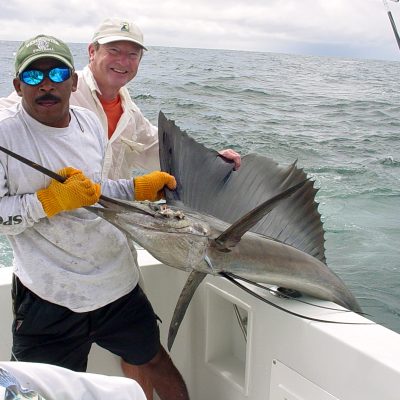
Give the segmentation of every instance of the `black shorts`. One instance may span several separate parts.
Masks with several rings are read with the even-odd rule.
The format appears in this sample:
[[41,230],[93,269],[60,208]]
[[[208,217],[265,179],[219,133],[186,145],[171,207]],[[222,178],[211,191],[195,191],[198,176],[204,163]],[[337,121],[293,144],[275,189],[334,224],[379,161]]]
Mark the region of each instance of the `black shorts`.
[[160,347],[159,329],[156,316],[148,299],[138,284],[133,291],[112,303],[93,311],[81,313],[74,312],[67,308],[51,303],[40,298],[23,285],[14,274],[12,288],[14,319],[12,329],[13,337],[12,360],[47,363],[64,367],[77,371],[86,371],[88,356],[92,343],[96,343],[100,346],[121,357],[130,364],[139,365],[150,361],[157,353]]

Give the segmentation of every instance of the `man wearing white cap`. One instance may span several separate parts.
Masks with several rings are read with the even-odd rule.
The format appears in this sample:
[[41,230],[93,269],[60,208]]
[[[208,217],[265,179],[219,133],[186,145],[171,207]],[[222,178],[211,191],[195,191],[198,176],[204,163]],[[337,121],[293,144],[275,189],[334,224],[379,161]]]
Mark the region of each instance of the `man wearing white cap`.
[[[147,49],[144,44],[143,34],[134,22],[114,18],[104,20],[96,30],[89,45],[89,64],[79,73],[78,88],[71,98],[71,103],[88,108],[97,114],[109,139],[107,147],[103,171],[103,177],[114,179],[131,177],[133,169],[141,169],[148,170],[159,169],[158,140],[157,127],[151,124],[132,100],[125,85],[136,76],[143,53]],[[125,375],[135,379],[140,382],[149,400],[153,398],[152,382],[148,379],[146,370],[147,366],[137,367],[122,361],[122,367]],[[233,160],[237,169],[240,165],[240,155],[229,148],[220,152],[225,158]],[[184,389],[183,380],[178,385]]]
[[[92,110],[97,114],[109,139],[103,175],[111,179],[132,177],[132,169],[141,169],[150,170],[159,169],[158,142],[157,128],[144,117],[137,105],[133,102],[125,85],[136,76],[145,47],[142,33],[135,23],[121,19],[105,19],[96,30],[89,46],[89,64],[79,73],[78,90],[72,95],[71,104],[79,105]],[[220,152],[225,158],[233,160],[237,169],[240,165],[240,155],[229,148]]]

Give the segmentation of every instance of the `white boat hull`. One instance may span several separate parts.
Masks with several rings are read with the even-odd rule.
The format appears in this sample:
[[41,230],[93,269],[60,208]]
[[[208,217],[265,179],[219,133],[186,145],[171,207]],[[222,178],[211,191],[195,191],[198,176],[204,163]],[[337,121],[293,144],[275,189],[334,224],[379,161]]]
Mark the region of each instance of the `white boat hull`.
[[[295,312],[321,319],[363,323],[358,325],[349,325],[315,322],[291,315],[266,304],[221,278],[208,276],[196,292],[173,346],[171,356],[184,377],[189,389],[191,400],[365,400],[398,400],[400,395],[400,335],[353,313],[327,310],[280,298],[268,293],[267,299]],[[145,290],[161,320],[161,341],[166,344],[168,328],[176,302],[187,277],[186,273],[160,264],[144,250],[139,250],[139,259],[145,282]],[[10,330],[12,318],[10,292],[11,268],[1,268],[0,273],[0,299],[2,306],[2,324],[0,346],[0,360],[10,359],[11,337]],[[122,375],[118,358],[94,345],[90,357],[88,371],[112,375]],[[247,343],[237,321],[234,310],[234,303],[247,317]],[[314,300],[315,304],[341,308],[333,304]]]

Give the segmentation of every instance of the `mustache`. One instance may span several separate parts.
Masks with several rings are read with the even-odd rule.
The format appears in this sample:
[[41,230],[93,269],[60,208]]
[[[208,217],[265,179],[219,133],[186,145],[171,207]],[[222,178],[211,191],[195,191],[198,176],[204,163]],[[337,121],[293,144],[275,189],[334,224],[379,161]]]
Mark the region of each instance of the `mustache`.
[[59,102],[60,100],[60,98],[59,97],[49,93],[47,93],[35,99],[37,100],[34,101],[38,102],[45,101],[54,101]]

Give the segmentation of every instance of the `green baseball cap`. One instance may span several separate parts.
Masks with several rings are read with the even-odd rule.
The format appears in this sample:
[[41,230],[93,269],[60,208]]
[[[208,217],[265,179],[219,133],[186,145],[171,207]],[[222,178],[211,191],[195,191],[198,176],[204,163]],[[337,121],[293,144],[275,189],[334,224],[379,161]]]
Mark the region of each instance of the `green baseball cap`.
[[73,57],[68,46],[62,41],[54,37],[41,34],[22,43],[17,52],[15,62],[15,71],[17,76],[26,69],[26,67],[34,61],[43,58],[53,58],[60,61],[72,69],[74,69],[74,64]]

